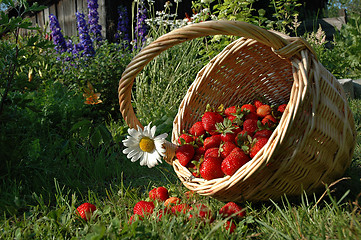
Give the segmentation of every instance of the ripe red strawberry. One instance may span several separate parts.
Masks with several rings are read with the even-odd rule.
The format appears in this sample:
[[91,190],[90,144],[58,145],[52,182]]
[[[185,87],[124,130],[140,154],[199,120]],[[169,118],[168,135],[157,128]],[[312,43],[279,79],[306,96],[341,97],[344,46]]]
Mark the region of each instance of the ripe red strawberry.
[[188,132],[192,135],[198,137],[204,135],[206,132],[201,121],[197,121],[199,122],[194,123],[191,128],[190,128]]
[[83,203],[77,208],[77,212],[83,220],[87,221],[91,218],[93,213],[96,209],[96,206],[90,203]]
[[140,216],[136,214],[134,214],[129,218],[128,223],[130,225],[138,219],[141,220],[142,220],[144,219]]
[[221,165],[222,172],[227,175],[231,176],[241,167],[249,161],[249,157],[239,148],[237,147],[232,150],[232,151],[223,161]]
[[263,105],[257,108],[257,115],[262,118],[263,118],[267,115],[271,114],[271,110],[272,111],[270,106],[266,104]]
[[193,142],[194,140],[194,138],[190,135],[186,133],[183,133],[183,135],[182,133],[178,139],[179,146],[180,145],[181,145]]
[[165,201],[169,198],[169,195],[168,190],[164,187],[153,188],[149,193],[149,198],[153,200],[162,201],[164,202]]
[[190,219],[194,217],[199,218],[205,220],[212,220],[212,214],[211,210],[205,205],[200,203],[198,204],[197,204],[193,207],[192,207],[188,210],[191,212],[189,216],[189,220]]
[[244,118],[245,120],[249,119],[258,120],[258,116],[255,112],[252,112],[248,113],[247,116],[246,114]]
[[175,152],[176,157],[179,161],[182,166],[186,166],[192,159],[195,153],[194,147],[193,146],[189,144],[185,144],[177,148],[176,153]]
[[173,214],[176,214],[181,213],[186,214],[189,210],[190,208],[188,204],[184,203],[183,204],[179,204],[172,207],[171,210]]
[[155,206],[154,207],[154,203],[150,201],[151,202],[145,201],[140,201],[136,203],[133,209],[133,213],[138,215],[142,217],[144,217],[144,215],[152,214]]
[[216,130],[216,123],[220,123],[223,122],[223,116],[216,112],[212,112],[208,111],[210,112],[205,112],[203,116],[202,117],[202,123],[204,128],[209,134],[214,135],[219,133]]
[[287,104],[282,104],[278,107],[277,111],[281,112],[282,113],[285,111]]
[[207,149],[204,155],[204,158],[213,157],[217,158],[221,156],[220,155],[219,148],[210,148],[208,149]]
[[237,109],[239,107],[235,106],[231,106],[231,107],[226,108],[224,112],[227,117],[232,116],[234,116],[235,113],[236,115]]
[[224,142],[234,142],[234,141],[236,134],[234,133],[225,133],[223,134],[222,132],[221,136],[221,140]]
[[264,104],[259,100],[255,100],[254,102],[254,106],[257,108],[258,108]]
[[156,214],[158,218],[158,220],[161,220],[163,216],[163,215],[167,215],[171,213],[171,210],[167,208],[163,208],[165,209],[159,209],[157,213]]
[[253,137],[254,138],[269,138],[272,134],[273,133],[272,130],[266,129],[262,129],[264,130],[260,130],[255,133]]
[[251,148],[250,150],[250,154],[249,154],[252,159],[262,148],[268,141],[268,138],[258,138],[256,142]]
[[209,158],[205,158],[200,167],[200,171],[201,177],[207,180],[211,180],[216,178],[220,178],[224,176],[224,175],[221,168],[222,161],[221,158],[207,157]]
[[234,143],[229,141],[230,142],[225,142],[221,147],[221,157],[224,159],[225,158],[230,154],[233,149],[237,147]]
[[201,146],[195,149],[195,154],[199,155],[203,155],[205,153],[206,149],[205,150],[204,146]]
[[169,198],[164,202],[164,206],[167,207],[171,207],[180,203],[182,201],[177,197],[171,197]]
[[246,215],[245,212],[242,207],[233,202],[229,202],[223,206],[219,211],[219,214],[226,218],[229,217],[233,216],[234,217],[238,217],[240,218],[245,216]]
[[221,142],[221,135],[219,134],[215,135],[209,137],[204,140],[204,148],[207,149],[217,147],[219,147]]
[[268,125],[268,127],[273,127],[274,125],[277,121],[273,116],[269,114],[270,115],[266,115],[262,120],[261,123],[264,125]]
[[258,126],[257,127],[257,122],[256,120],[248,119],[249,120],[245,120],[243,124],[243,129],[245,132],[246,130],[248,134],[252,134],[257,130]]
[[241,106],[241,111],[244,112],[242,111],[247,111],[255,113],[257,109],[254,105],[250,104],[243,104],[245,105]]
[[235,230],[237,226],[236,225],[232,220],[227,220],[226,224],[225,222],[225,227],[226,231],[229,231],[229,233],[233,233]]

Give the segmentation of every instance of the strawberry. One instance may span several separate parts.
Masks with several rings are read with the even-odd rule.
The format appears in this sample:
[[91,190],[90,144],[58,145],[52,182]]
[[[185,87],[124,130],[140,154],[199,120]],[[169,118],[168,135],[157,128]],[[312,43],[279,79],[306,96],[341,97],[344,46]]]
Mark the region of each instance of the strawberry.
[[249,154],[252,159],[263,147],[268,142],[268,138],[258,138],[255,144],[254,143],[250,150],[250,154]]
[[213,135],[218,134],[216,130],[216,123],[220,123],[223,122],[223,116],[216,112],[207,111],[209,112],[205,112],[203,116],[202,117],[202,123],[204,128],[209,134]]
[[236,217],[241,218],[245,216],[245,211],[240,206],[233,202],[229,202],[223,206],[219,211],[219,214],[223,217],[227,218],[228,217]]
[[231,152],[223,161],[221,165],[222,172],[227,175],[232,176],[238,169],[249,161],[249,158],[240,148],[236,147]]
[[83,203],[76,209],[78,214],[83,220],[87,221],[91,218],[93,213],[96,209],[96,206],[90,203]]
[[236,134],[234,133],[224,133],[226,134],[221,134],[221,141],[226,142],[234,142],[234,140],[236,136]]
[[221,149],[221,156],[223,159],[227,157],[234,148],[237,147],[233,142],[227,141],[229,142],[224,142],[226,143],[222,144]]
[[136,214],[134,214],[129,218],[128,222],[129,226],[131,224],[137,220],[139,220],[137,219],[143,220],[143,218]]
[[264,126],[273,127],[274,125],[277,121],[273,116],[269,114],[270,115],[267,115],[263,118],[261,122]]
[[250,104],[243,104],[245,105],[241,106],[241,111],[244,112],[248,112],[253,113],[251,112],[255,113],[257,109],[254,105]]
[[212,214],[211,210],[205,205],[200,203],[189,209],[190,213],[189,218],[190,219],[194,217],[199,218],[205,220],[211,220],[212,222]]
[[163,202],[167,200],[169,198],[169,194],[167,189],[164,187],[153,188],[149,193],[149,198],[152,200],[163,201]]
[[185,192],[184,195],[188,200],[194,198],[195,196],[195,192],[190,190],[190,191]]
[[258,120],[258,116],[255,112],[252,112],[248,113],[247,116],[246,114],[244,118],[245,120],[249,119]]
[[227,220],[225,224],[225,227],[226,231],[229,231],[229,233],[233,233],[237,226],[236,225],[232,220]]
[[219,148],[211,148],[207,149],[204,155],[204,158],[212,157],[216,158],[220,157]]
[[227,108],[226,108],[224,112],[224,113],[227,117],[231,116],[235,116],[233,115],[236,114],[238,107],[236,106],[232,106]]
[[172,197],[168,198],[164,203],[164,206],[169,207],[179,204],[181,201],[178,197]]
[[195,149],[195,154],[198,155],[203,155],[205,152],[207,150],[203,147],[205,146],[201,146]]
[[262,118],[263,118],[267,115],[271,114],[271,110],[272,111],[270,106],[266,104],[263,105],[257,108],[257,115]]
[[254,106],[257,108],[258,108],[264,104],[259,100],[255,100],[254,102]]
[[142,217],[144,217],[144,214],[149,215],[147,214],[152,214],[155,206],[154,207],[154,203],[150,201],[151,202],[144,201],[140,201],[136,203],[133,209],[133,213],[138,215]]
[[194,138],[190,135],[186,133],[183,133],[183,135],[182,133],[178,139],[178,141],[179,145],[183,145],[188,143],[192,143],[194,140]]
[[248,119],[244,121],[243,125],[243,129],[245,132],[246,130],[248,134],[252,134],[257,130],[258,126],[257,127],[257,122],[256,120]]
[[222,161],[221,158],[220,158],[209,157],[205,158],[200,167],[200,171],[201,177],[207,180],[215,179],[216,178],[220,178],[224,176],[224,175],[221,168]]
[[172,207],[171,210],[173,214],[176,214],[181,213],[186,214],[189,210],[190,208],[188,204],[184,203],[183,204],[179,204]]
[[219,134],[215,135],[213,135],[209,137],[204,140],[204,148],[207,149],[217,147],[219,147],[221,142],[221,135]]
[[176,157],[179,161],[182,166],[186,166],[191,159],[193,158],[195,151],[193,146],[189,144],[185,144],[177,148],[176,153],[175,152]]
[[283,113],[285,110],[287,106],[287,104],[282,104],[278,106],[277,111],[281,113]]
[[163,209],[159,209],[157,213],[156,214],[157,218],[158,216],[158,220],[161,220],[163,216],[163,215],[167,215],[171,213],[171,210],[167,209],[169,208],[165,208]]
[[260,130],[255,133],[253,137],[254,138],[258,139],[259,138],[269,138],[272,134],[273,132],[271,130],[267,129],[262,129],[264,130]]
[[192,135],[198,137],[204,135],[206,132],[201,121],[197,121],[199,122],[194,123],[190,129],[187,131]]

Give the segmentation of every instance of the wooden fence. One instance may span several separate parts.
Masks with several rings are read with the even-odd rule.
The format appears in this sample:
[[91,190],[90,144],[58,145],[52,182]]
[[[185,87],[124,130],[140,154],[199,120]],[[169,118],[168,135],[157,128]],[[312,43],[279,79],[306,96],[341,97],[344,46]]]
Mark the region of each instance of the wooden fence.
[[[38,26],[45,31],[49,33],[49,15],[54,14],[57,18],[65,36],[72,36],[77,35],[76,16],[76,12],[81,12],[88,16],[87,0],[38,0],[37,2],[48,7],[42,11],[26,16],[31,19],[33,26]],[[117,10],[120,5],[126,6],[128,10],[128,17],[132,16],[131,12],[133,0],[98,0],[99,23],[102,27],[102,36],[112,41],[116,32],[118,15]],[[299,28],[299,35],[301,35],[305,32],[317,31],[319,24],[326,33],[328,40],[332,40],[335,29],[340,29],[342,25],[347,22],[346,12],[344,10],[340,12],[340,16],[336,18],[325,18],[314,21],[304,21]],[[183,0],[178,7],[178,16],[182,18],[185,16],[185,12],[191,15],[191,0]],[[167,0],[155,0],[154,5],[155,10],[163,10]],[[176,11],[173,3],[172,12]],[[22,34],[26,34],[28,32],[23,30]]]

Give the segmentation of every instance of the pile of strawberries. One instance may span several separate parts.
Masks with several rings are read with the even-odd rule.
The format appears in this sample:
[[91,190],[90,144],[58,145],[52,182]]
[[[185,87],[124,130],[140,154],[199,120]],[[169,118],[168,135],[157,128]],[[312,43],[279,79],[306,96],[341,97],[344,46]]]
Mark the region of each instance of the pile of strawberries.
[[[149,201],[138,201],[133,208],[133,213],[129,220],[129,224],[131,224],[137,220],[142,220],[145,218],[153,216],[155,219],[160,220],[165,215],[185,216],[187,220],[194,218],[200,222],[211,223],[215,220],[215,214],[213,214],[210,208],[204,204],[200,203],[194,199],[194,204],[190,203],[195,196],[193,192],[189,191],[185,193],[185,201],[177,197],[169,197],[168,190],[164,187],[153,188],[149,193]],[[245,217],[245,210],[234,202],[229,202],[219,209],[218,213],[223,218],[229,218],[226,222],[224,228],[231,233],[236,229],[236,224],[241,218]]]
[[287,105],[283,104],[275,106],[263,103],[259,100],[255,100],[254,103],[245,104],[241,106],[231,106],[226,108],[222,105],[215,109],[208,105],[200,121],[195,122],[188,131],[182,133],[178,139],[179,146],[176,151],[176,157],[182,165],[188,168],[195,177],[200,177],[206,180],[211,180],[217,178],[221,178],[226,175],[231,176],[241,167],[253,158],[262,148],[268,141],[279,121]]
[[[133,208],[133,213],[130,217],[128,223],[131,224],[138,220],[144,220],[144,218],[149,218],[153,217],[157,220],[162,220],[163,215],[184,216],[186,220],[196,219],[200,223],[212,223],[215,219],[215,215],[208,206],[199,202],[194,192],[190,191],[186,192],[183,199],[176,197],[170,197],[168,190],[164,187],[159,187],[152,189],[149,193],[149,201],[144,201],[144,200],[137,202]],[[236,225],[246,214],[244,209],[234,202],[229,202],[222,207],[221,207],[217,213],[222,219],[227,219],[224,226],[225,230],[231,233],[236,229],[237,225]],[[93,216],[97,208],[92,204],[87,202],[80,205],[76,210],[76,214],[85,221],[87,221],[97,216]]]

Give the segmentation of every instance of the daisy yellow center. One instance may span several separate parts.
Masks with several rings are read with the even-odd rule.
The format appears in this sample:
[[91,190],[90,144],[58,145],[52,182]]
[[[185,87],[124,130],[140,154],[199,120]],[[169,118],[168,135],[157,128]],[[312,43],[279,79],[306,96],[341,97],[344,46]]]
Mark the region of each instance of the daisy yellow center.
[[139,145],[140,149],[145,152],[151,152],[153,151],[155,147],[154,140],[149,138],[150,137],[144,137],[140,140]]

